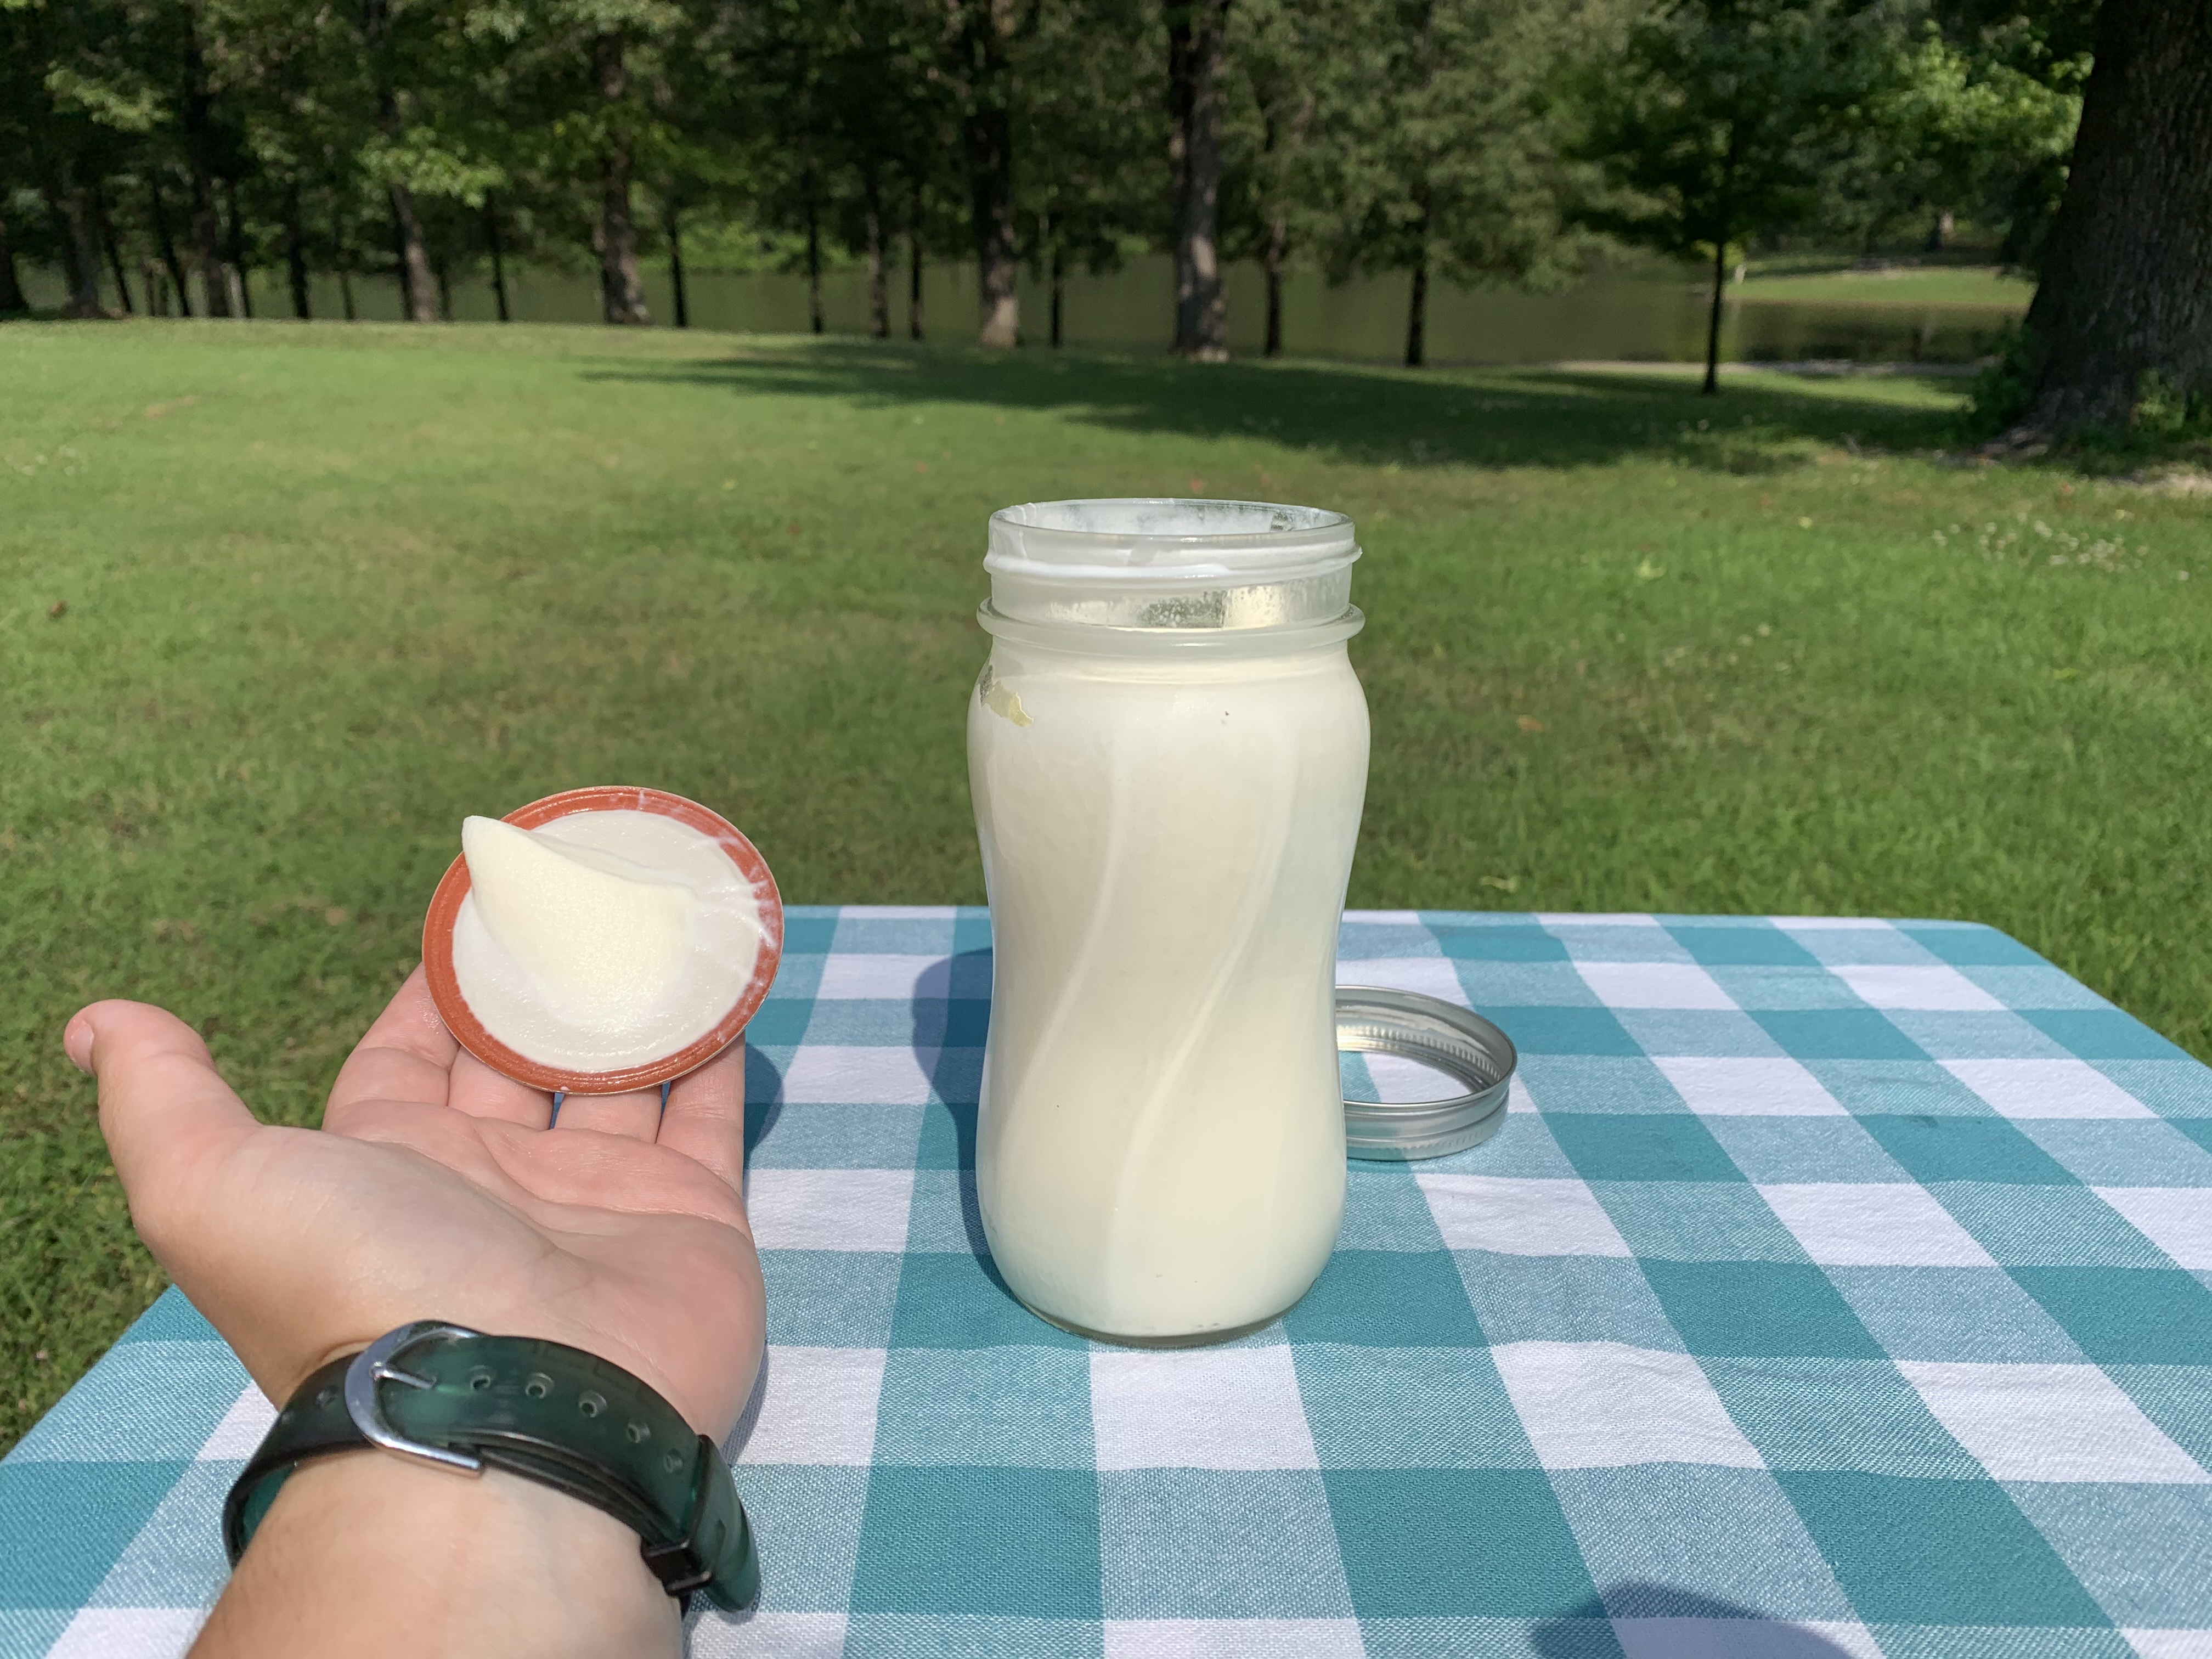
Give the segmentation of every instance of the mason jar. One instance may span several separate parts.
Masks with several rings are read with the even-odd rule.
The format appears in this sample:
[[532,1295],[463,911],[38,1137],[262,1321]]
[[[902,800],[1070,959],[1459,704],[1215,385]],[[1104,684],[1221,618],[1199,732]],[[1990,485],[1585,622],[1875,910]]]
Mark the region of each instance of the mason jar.
[[1322,509],[1232,501],[1095,499],[1007,507],[991,518],[982,622],[993,644],[969,707],[969,771],[994,938],[994,988],[977,1134],[977,1189],[987,1240],[1005,1282],[1032,1311],[1075,1333],[1129,1344],[1170,1345],[1224,1340],[1267,1323],[1299,1299],[1325,1266],[1341,1221],[1346,1146],[1332,1001],[1338,928],[1361,815],[1369,748],[1368,712],[1345,644],[1364,622],[1348,598],[1357,548],[1350,520]]

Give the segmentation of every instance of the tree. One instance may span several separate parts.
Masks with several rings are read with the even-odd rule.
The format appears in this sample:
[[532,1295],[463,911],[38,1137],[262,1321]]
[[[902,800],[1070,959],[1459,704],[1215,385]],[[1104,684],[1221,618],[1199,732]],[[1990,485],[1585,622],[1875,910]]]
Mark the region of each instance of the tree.
[[949,0],[954,16],[953,79],[960,92],[962,137],[968,172],[971,231],[978,270],[979,344],[1008,349],[1019,343],[1018,250],[1012,141],[1015,90],[1010,59],[1019,22],[1013,0]]
[[2033,360],[2029,406],[2008,438],[2015,446],[2045,441],[2087,426],[2125,424],[2153,375],[2186,399],[2212,397],[2212,8],[2201,0],[2105,0],[2096,25],[2094,66],[2088,78],[2066,190],[2045,250],[2039,284],[2026,322]]
[[1729,248],[1754,234],[1777,234],[1811,221],[1820,210],[1821,185],[1843,154],[1855,109],[1875,85],[1879,64],[1867,31],[1832,0],[1669,0],[1659,12],[1630,28],[1623,49],[1586,76],[1581,92],[1586,122],[1579,153],[1601,164],[1613,190],[1583,208],[1586,223],[1672,255],[1709,257],[1711,276],[1704,393],[1717,393],[1719,328]]
[[1577,10],[1566,1],[1528,5],[1518,0],[1368,0],[1337,49],[1356,84],[1338,95],[1325,129],[1329,193],[1339,204],[1331,263],[1336,269],[1404,270],[1411,276],[1404,360],[1412,368],[1425,362],[1427,297],[1434,270],[1462,281],[1546,282],[1560,273],[1572,252],[1561,218],[1566,176],[1558,151],[1557,125],[1545,96]]
[[2080,110],[2080,88],[2090,64],[2086,42],[2024,15],[1965,13],[1923,18],[1917,29],[1899,26],[1883,46],[1891,59],[1876,78],[1853,144],[1829,181],[1820,228],[1869,248],[1907,225],[1924,230],[1929,252],[1943,246],[1949,224],[1960,211],[2002,231],[2001,255],[2009,264],[2033,266],[2057,208]]
[[1282,283],[1294,241],[1311,216],[1304,201],[1320,195],[1307,178],[1308,139],[1322,98],[1343,78],[1329,72],[1335,58],[1330,27],[1343,8],[1301,3],[1301,0],[1243,0],[1231,16],[1222,215],[1224,246],[1231,257],[1257,258],[1262,268],[1265,297],[1263,356],[1273,359],[1282,353]]
[[1223,289],[1218,230],[1224,105],[1224,42],[1229,0],[1164,0],[1167,26],[1176,308],[1173,348],[1176,355],[1198,361],[1223,361],[1228,356],[1225,295]]
[[1024,161],[1018,198],[1021,222],[1034,228],[1027,241],[1030,260],[1047,286],[1048,343],[1057,349],[1064,341],[1065,277],[1074,268],[1097,274],[1119,266],[1127,249],[1149,242],[1160,224],[1158,164],[1165,140],[1157,62],[1158,17],[1149,0],[1060,0],[1039,6],[1016,62],[1020,97],[1016,140]]

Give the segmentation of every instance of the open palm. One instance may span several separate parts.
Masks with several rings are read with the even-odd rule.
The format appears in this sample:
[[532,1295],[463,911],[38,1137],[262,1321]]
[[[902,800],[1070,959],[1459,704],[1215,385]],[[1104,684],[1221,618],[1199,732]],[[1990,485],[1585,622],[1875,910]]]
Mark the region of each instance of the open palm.
[[356,1048],[333,1086],[321,1133],[259,1124],[217,1073],[200,1038],[175,1016],[147,1005],[109,1000],[81,1011],[64,1034],[70,1057],[99,1077],[100,1121],[139,1231],[178,1285],[233,1346],[264,1391],[280,1402],[319,1364],[410,1320],[434,1318],[493,1333],[544,1337],[594,1352],[650,1382],[700,1430],[719,1440],[730,1430],[752,1387],[763,1342],[763,1283],[743,1205],[743,1045],[675,1085],[663,1114],[658,1092],[567,1099],[553,1127],[550,1097],[497,1075],[457,1046],[438,1017],[419,967]]

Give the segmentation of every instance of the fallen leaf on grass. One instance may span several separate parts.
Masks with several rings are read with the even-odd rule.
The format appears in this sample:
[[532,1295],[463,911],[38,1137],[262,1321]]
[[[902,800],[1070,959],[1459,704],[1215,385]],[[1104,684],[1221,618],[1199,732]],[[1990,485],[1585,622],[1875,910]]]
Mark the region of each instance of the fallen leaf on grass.
[[65,616],[69,608],[66,601],[58,600],[48,608],[47,614],[50,619],[58,620]]
[[1523,733],[1531,734],[1542,732],[1546,729],[1543,721],[1533,716],[1524,714],[1518,717],[1517,721],[1518,727]]

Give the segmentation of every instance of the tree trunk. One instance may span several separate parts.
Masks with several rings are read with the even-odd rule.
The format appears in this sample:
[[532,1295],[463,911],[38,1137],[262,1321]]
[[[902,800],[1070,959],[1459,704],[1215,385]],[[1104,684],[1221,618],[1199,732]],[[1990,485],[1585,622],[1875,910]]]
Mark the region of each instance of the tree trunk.
[[1218,201],[1222,172],[1221,126],[1224,100],[1222,86],[1224,33],[1229,0],[1165,0],[1170,36],[1171,110],[1177,137],[1171,152],[1179,156],[1176,243],[1176,310],[1174,349],[1179,356],[1204,362],[1228,358],[1226,313],[1218,235]]
[[312,312],[309,277],[300,189],[296,179],[288,182],[285,207],[286,258],[289,290],[295,317],[301,320],[311,320]]
[[103,190],[95,185],[90,193],[90,202],[100,245],[118,292],[121,309],[126,315],[136,314],[136,308],[112,221],[107,210]]
[[228,180],[228,228],[230,289],[234,309],[237,315],[250,319],[253,315],[250,290],[250,277],[236,179]]
[[[30,309],[19,283],[15,253],[9,236],[4,211],[0,211],[0,314],[25,312]],[[0,210],[4,210],[4,200],[0,200]]]
[[148,191],[151,218],[160,254],[175,289],[178,315],[189,319],[193,314],[189,296],[186,274],[172,233],[165,204],[157,182],[150,173],[148,178]]
[[1714,246],[1713,269],[1704,380],[1700,388],[1700,395],[1718,395],[1717,371],[1723,288],[1726,274],[1724,239],[1717,239]]
[[393,181],[387,189],[391,205],[397,267],[402,291],[403,320],[424,324],[437,320],[434,283],[422,227],[415,210],[410,189],[404,184]]
[[2201,0],[2103,0],[2067,186],[2047,244],[2040,282],[2026,323],[2037,362],[2029,410],[2006,441],[2017,445],[2051,440],[2084,427],[2125,425],[2132,415],[2146,375],[2155,372],[2181,395],[2212,393],[2212,6]]
[[183,54],[185,88],[181,111],[190,185],[190,228],[201,272],[204,307],[209,318],[232,316],[228,283],[221,254],[220,228],[214,191],[216,144],[205,64],[191,11],[186,13]]
[[819,215],[815,190],[815,182],[811,162],[802,170],[802,205],[805,230],[805,259],[811,333],[819,336],[826,332],[822,289],[822,264]]
[[688,295],[682,252],[680,216],[681,210],[672,189],[664,199],[663,228],[668,250],[672,278],[675,325],[680,329],[689,329]]
[[1063,345],[1064,290],[1064,270],[1061,251],[1056,244],[1050,252],[1048,274],[1049,312],[1049,344],[1051,349],[1059,350]]
[[152,257],[141,258],[139,269],[140,277],[147,296],[147,314],[150,317],[166,318],[170,315],[169,283],[159,264]]
[[355,253],[349,244],[343,209],[334,200],[331,220],[331,245],[335,265],[339,284],[343,317],[348,323],[356,320],[356,301],[351,280]]
[[609,128],[606,148],[601,158],[602,203],[596,240],[600,258],[604,319],[611,325],[646,325],[651,321],[642,292],[630,198],[632,157],[623,106],[627,85],[624,44],[619,33],[606,33],[594,39],[594,59],[599,88]]
[[450,270],[448,262],[441,256],[434,259],[433,267],[438,300],[440,319],[449,324],[454,320],[450,283]]
[[879,196],[876,178],[872,170],[864,177],[864,216],[867,276],[867,289],[871,337],[886,340],[890,333],[886,254]]
[[921,228],[924,214],[924,199],[921,189],[917,185],[915,193],[913,221],[908,230],[908,331],[910,339],[918,342],[924,340],[924,260],[921,239]]
[[[503,324],[510,321],[510,307],[503,266],[503,254],[495,200],[488,191],[483,208],[483,217],[490,262],[497,319]],[[679,277],[678,294],[680,325],[682,319],[683,290]]]
[[1425,365],[1425,316],[1430,278],[1428,239],[1424,233],[1417,246],[1415,261],[1412,268],[1404,360],[1407,368],[1419,368]]
[[1279,357],[1282,352],[1282,278],[1288,244],[1288,218],[1286,210],[1279,206],[1270,222],[1268,238],[1263,254],[1267,308],[1263,356],[1271,359]]
[[81,319],[103,316],[99,289],[100,254],[86,191],[76,182],[74,158],[64,151],[54,164],[54,182],[46,191],[49,208],[60,230],[59,246],[69,296],[63,314]]
[[1014,200],[1010,69],[1005,46],[1012,21],[1010,0],[962,0],[963,41],[971,77],[963,132],[970,186],[972,229],[978,262],[979,344],[1004,349],[1019,344],[1018,268]]

